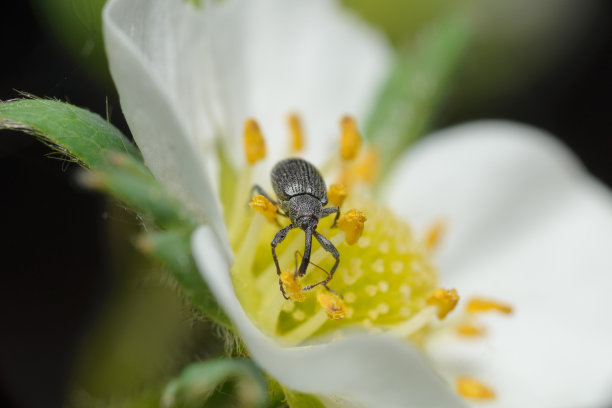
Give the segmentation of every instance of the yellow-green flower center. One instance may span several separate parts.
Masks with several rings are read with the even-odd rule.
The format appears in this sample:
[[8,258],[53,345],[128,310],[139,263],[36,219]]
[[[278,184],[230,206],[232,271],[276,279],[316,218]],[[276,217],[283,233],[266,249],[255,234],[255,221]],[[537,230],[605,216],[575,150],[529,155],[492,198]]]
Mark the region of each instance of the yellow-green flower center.
[[[317,292],[327,291],[322,285],[306,292],[302,303],[284,299],[279,288],[279,279],[272,257],[270,244],[279,227],[247,206],[249,188],[241,193],[237,195],[242,205],[242,213],[228,219],[232,246],[236,257],[232,272],[232,278],[238,298],[249,316],[262,330],[291,344],[303,343],[313,336],[341,333],[345,328],[361,328],[372,331],[392,330],[406,323],[428,307],[427,298],[437,286],[437,275],[428,258],[428,249],[416,240],[408,224],[399,219],[390,211],[380,206],[357,191],[351,193],[341,209],[357,208],[367,216],[363,234],[353,246],[346,243],[346,233],[337,228],[331,228],[333,217],[320,220],[317,230],[331,241],[340,253],[340,264],[328,287],[342,297],[345,308],[344,318],[331,320],[318,299]],[[276,249],[282,271],[294,271],[304,249],[304,231],[295,228]],[[313,242],[311,264],[301,282],[302,287],[324,280],[335,259],[317,243]],[[283,226],[289,223],[288,219],[277,217]],[[425,325],[421,324],[405,335],[410,335]],[[432,310],[425,323],[436,314]]]
[[[376,167],[373,152],[362,150],[359,156],[359,135],[354,121],[349,116],[342,119],[341,150],[351,152],[340,164],[340,178],[349,188],[339,185],[331,186],[329,193],[330,205],[339,205],[343,216],[338,222],[338,228],[332,228],[333,216],[319,220],[316,230],[330,240],[340,254],[340,262],[335,274],[326,287],[322,285],[303,290],[325,280],[336,259],[314,240],[310,263],[304,276],[295,278],[305,245],[305,233],[297,227],[276,247],[281,274],[279,275],[272,256],[271,241],[280,228],[290,224],[289,219],[276,215],[276,207],[261,195],[251,201],[251,186],[256,183],[265,185],[265,180],[252,180],[252,168],[262,155],[248,155],[253,152],[266,151],[259,129],[253,119],[245,122],[245,151],[250,164],[230,183],[234,188],[233,194],[224,194],[224,204],[230,240],[236,258],[231,273],[237,296],[245,311],[261,330],[285,344],[305,344],[313,337],[328,336],[341,336],[344,330],[390,331],[400,336],[416,339],[444,306],[450,311],[456,302],[449,306],[447,294],[433,302],[431,297],[437,286],[437,275],[428,257],[431,247],[428,241],[417,240],[408,224],[372,200],[366,188],[355,187],[356,181],[368,179]],[[294,138],[301,138],[299,123],[295,117],[291,130]],[[283,292],[279,286],[279,278],[282,282]]]

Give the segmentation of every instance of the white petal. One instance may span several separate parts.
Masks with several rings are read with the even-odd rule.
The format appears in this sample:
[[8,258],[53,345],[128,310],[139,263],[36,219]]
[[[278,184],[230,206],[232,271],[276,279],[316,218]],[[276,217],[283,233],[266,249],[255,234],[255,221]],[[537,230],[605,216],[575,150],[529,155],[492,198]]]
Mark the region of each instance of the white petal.
[[416,220],[421,227],[436,216],[445,216],[449,222],[448,239],[443,242],[439,262],[443,285],[457,288],[464,299],[474,295],[487,295],[510,302],[517,309],[511,317],[487,316],[483,320],[489,330],[485,339],[474,341],[444,338],[430,348],[440,366],[450,375],[471,374],[490,384],[497,390],[499,397],[494,406],[506,407],[523,406],[547,407],[604,406],[611,402],[612,366],[612,322],[607,314],[612,283],[612,197],[609,191],[587,175],[567,150],[545,134],[533,128],[502,122],[485,122],[456,127],[433,135],[408,154],[400,164],[389,185],[389,201],[396,212]]
[[304,118],[311,158],[321,159],[335,143],[341,115],[348,113],[363,119],[388,71],[392,51],[384,37],[341,8],[336,0],[276,0],[207,2],[199,11],[183,0],[113,0],[105,12],[106,38],[114,78],[118,76],[117,62],[115,47],[126,48],[126,52],[137,54],[141,66],[130,66],[130,79],[115,78],[120,90],[142,75],[156,82],[188,136],[201,149],[210,149],[213,137],[217,134],[224,136],[233,160],[237,163],[242,160],[242,151],[238,151],[244,118],[252,116],[259,120],[269,143],[270,156],[274,161],[286,152],[288,136],[286,117],[289,112],[297,110]]
[[413,407],[450,408],[464,406],[432,370],[419,351],[395,339],[383,336],[356,335],[327,345],[283,348],[261,333],[247,317],[235,295],[229,274],[228,262],[221,256],[216,238],[208,227],[200,227],[194,234],[192,241],[192,250],[201,273],[220,304],[234,323],[246,344],[253,359],[267,372],[286,386],[294,390],[324,396],[330,400],[347,403],[351,406],[382,407]]
[[311,158],[325,158],[338,133],[338,120],[343,113],[350,113],[362,119],[386,73],[391,55],[390,48],[384,38],[344,11],[332,0],[264,0],[257,2],[240,0],[212,1],[197,9],[184,0],[111,0],[105,8],[104,17],[105,40],[112,73],[120,94],[122,107],[136,141],[154,173],[183,197],[201,207],[221,235],[221,221],[215,200],[210,199],[211,184],[216,182],[208,173],[215,169],[213,144],[216,136],[223,136],[232,162],[241,163],[243,156],[240,140],[243,121],[249,115],[260,120],[270,151],[269,168],[286,150],[287,131],[286,116],[292,109],[301,113],[305,122]]
[[275,142],[270,143],[271,159],[277,159],[286,152],[288,129],[286,125],[286,115],[291,111],[297,111],[302,117],[307,137],[308,158],[315,162],[325,160],[336,147],[339,134],[339,120],[343,114],[353,114],[362,125],[382,82],[387,74],[392,55],[390,47],[383,36],[340,7],[339,2],[328,0],[264,0],[249,3],[248,18],[244,32],[247,69],[248,101],[247,114],[259,119],[266,136]]
[[[201,23],[202,17],[183,1],[145,0],[118,0],[109,2],[104,10],[104,31],[106,48],[112,74],[120,95],[122,109],[135,139],[144,156],[146,163],[158,179],[194,209],[198,210],[204,221],[211,225],[222,241],[227,240],[218,202],[211,186],[211,180],[205,167],[205,162],[194,137],[195,122],[208,125],[196,130],[212,136],[212,123],[196,119],[207,116],[202,106],[202,98],[190,97],[197,92],[190,92],[187,83],[189,77],[185,67],[196,68],[189,60],[184,44],[193,44],[192,53],[200,46],[194,26]],[[192,70],[193,88],[201,85],[196,74]],[[193,105],[191,109],[202,108],[198,116],[184,107]]]

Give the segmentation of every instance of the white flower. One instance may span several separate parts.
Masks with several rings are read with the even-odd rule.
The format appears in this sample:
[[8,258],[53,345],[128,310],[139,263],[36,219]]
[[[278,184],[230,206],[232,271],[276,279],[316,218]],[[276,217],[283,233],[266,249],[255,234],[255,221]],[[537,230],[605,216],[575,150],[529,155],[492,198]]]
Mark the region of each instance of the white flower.
[[328,344],[285,348],[259,330],[239,303],[229,273],[233,260],[214,182],[219,166],[215,141],[222,140],[233,166],[242,166],[242,150],[237,148],[244,118],[258,118],[271,145],[270,157],[279,158],[285,149],[283,121],[288,111],[298,111],[306,120],[309,138],[307,158],[320,163],[334,144],[333,131],[340,116],[347,111],[362,119],[387,71],[391,53],[384,40],[329,0],[233,0],[205,3],[200,10],[183,0],[110,0],[104,11],[105,40],[112,72],[129,126],[152,172],[201,216],[203,224],[193,236],[194,256],[207,283],[239,331],[253,358],[263,369],[288,388],[318,395],[327,405],[360,404],[373,407],[451,407],[464,405],[438,373],[451,380],[457,375],[472,375],[495,387],[497,398],[486,405],[505,407],[599,406],[612,396],[607,392],[612,381],[612,327],[606,315],[607,295],[612,287],[612,198],[609,192],[589,177],[565,149],[538,130],[503,122],[487,122],[461,126],[430,136],[402,158],[387,184],[387,204],[419,229],[443,215],[451,226],[436,260],[445,286],[456,286],[462,296],[489,295],[512,302],[516,311],[511,319],[487,319],[487,335],[473,341],[442,334],[425,345],[433,363],[413,344],[385,335],[354,335]]

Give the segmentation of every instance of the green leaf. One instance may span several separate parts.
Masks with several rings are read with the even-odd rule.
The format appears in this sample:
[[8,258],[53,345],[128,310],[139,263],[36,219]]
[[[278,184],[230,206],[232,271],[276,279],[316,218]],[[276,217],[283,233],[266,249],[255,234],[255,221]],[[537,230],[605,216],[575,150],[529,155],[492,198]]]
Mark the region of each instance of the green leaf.
[[20,99],[0,103],[0,129],[9,129],[22,131],[36,136],[72,161],[84,166],[94,169],[105,169],[113,165],[109,160],[109,152],[121,152],[129,155],[135,159],[141,161],[141,155],[137,148],[112,125],[96,114],[69,104],[53,100],[39,99]]
[[417,139],[423,135],[440,106],[442,98],[449,87],[452,77],[468,47],[471,36],[471,27],[461,14],[453,14],[438,21],[418,38],[414,47],[408,51],[399,54],[395,66],[381,92],[374,109],[366,123],[365,132],[366,138],[374,144],[381,154],[382,174],[384,176],[398,156]]
[[219,306],[200,274],[191,255],[190,240],[190,232],[184,233],[173,231],[163,231],[165,232],[149,233],[141,236],[137,242],[137,246],[144,252],[163,262],[165,266],[181,285],[193,304],[217,324],[230,329],[232,328],[230,321]]
[[266,401],[267,386],[264,376],[251,360],[243,359],[216,359],[190,365],[174,380],[167,385],[162,397],[162,406],[167,407],[188,406],[201,407],[207,399],[211,397],[215,389],[231,379],[237,384],[234,388],[236,401],[230,406],[251,407],[265,407]]
[[140,248],[165,264],[181,285],[196,307],[220,325],[230,328],[230,323],[219,307],[200,275],[192,259],[189,237],[198,224],[182,204],[167,192],[164,186],[156,180],[142,161],[139,151],[112,125],[97,115],[83,109],[57,101],[37,99],[25,99],[0,103],[0,128],[19,130],[35,135],[71,160],[92,170],[81,173],[79,179],[87,187],[99,190],[119,199],[160,228],[168,229],[167,232],[146,235],[146,239],[139,240]]

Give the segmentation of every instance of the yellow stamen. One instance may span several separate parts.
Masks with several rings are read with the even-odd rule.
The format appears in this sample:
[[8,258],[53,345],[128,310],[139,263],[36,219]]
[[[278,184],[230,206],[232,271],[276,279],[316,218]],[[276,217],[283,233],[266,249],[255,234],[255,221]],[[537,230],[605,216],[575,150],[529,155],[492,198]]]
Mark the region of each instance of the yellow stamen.
[[445,318],[448,313],[454,309],[459,299],[459,295],[455,289],[447,290],[440,288],[438,288],[428,297],[426,301],[428,305],[436,306],[438,309],[438,317],[441,319]]
[[288,270],[281,273],[280,278],[284,288],[286,295],[292,300],[296,302],[303,302],[306,298],[306,294],[302,290],[301,281],[299,277],[294,278],[294,271]]
[[467,337],[474,337],[481,336],[485,333],[485,329],[482,327],[472,323],[466,323],[459,325],[456,329],[457,334]]
[[512,307],[508,305],[492,300],[488,299],[477,298],[473,298],[466,304],[466,311],[471,314],[486,312],[495,311],[503,313],[508,314],[512,313]]
[[446,231],[447,225],[445,221],[441,220],[437,220],[430,224],[426,232],[424,237],[423,242],[428,251],[432,251],[437,248]]
[[337,224],[339,229],[345,232],[345,239],[348,245],[352,245],[358,241],[362,234],[364,228],[364,224],[367,219],[363,213],[354,209],[351,209],[343,215],[339,219]]
[[303,148],[303,135],[302,128],[299,116],[296,114],[290,114],[288,118],[288,123],[291,135],[291,152],[300,152]]
[[353,162],[345,166],[340,174],[339,181],[350,188],[357,183],[373,183],[378,177],[380,168],[379,161],[379,155],[376,149],[372,147],[367,147],[361,155]]
[[351,160],[357,156],[361,143],[361,138],[354,119],[349,116],[344,116],[340,122],[342,133],[340,143],[341,157],[342,155],[343,160]]
[[261,195],[255,195],[252,199],[249,205],[252,209],[266,217],[269,222],[274,223],[276,222],[277,210],[275,206],[265,197]]
[[347,190],[343,184],[333,184],[329,187],[328,194],[327,192],[329,201],[332,205],[340,207],[344,201],[347,196]]
[[[261,200],[260,208],[266,216],[254,215],[244,205],[253,182],[247,182],[243,189],[242,217],[227,217],[232,231],[236,231],[232,246],[237,257],[231,273],[237,296],[249,316],[268,334],[279,337],[283,344],[294,345],[307,343],[309,338],[330,333],[338,333],[358,327],[368,331],[388,331],[401,325],[401,336],[420,343],[429,329],[429,323],[436,319],[437,307],[425,305],[427,296],[437,288],[437,275],[421,242],[416,239],[409,225],[397,218],[388,210],[375,204],[365,192],[365,188],[354,188],[342,205],[347,211],[354,208],[362,210],[368,216],[361,237],[354,230],[355,225],[345,217],[341,223],[349,227],[347,232],[331,227],[330,220],[319,224],[318,229],[340,252],[340,263],[329,287],[337,293],[347,294],[345,298],[327,293],[326,288],[319,285],[312,291],[303,291],[305,287],[316,284],[325,278],[335,263],[334,257],[319,245],[311,254],[311,263],[305,275],[294,282],[295,253],[304,249],[304,234],[290,234],[276,250],[281,271],[289,270],[280,278],[270,253],[270,242],[280,228],[268,221],[281,220],[272,204],[259,197],[253,201]],[[255,168],[247,165],[243,170],[248,181]],[[342,166],[349,167],[359,162],[365,153],[363,148],[357,159]],[[344,245],[348,235],[354,235],[355,245]],[[285,300],[279,290],[279,278],[284,292],[290,300]],[[357,219],[366,218],[353,210]],[[232,198],[230,205],[241,202]]]
[[489,400],[495,398],[495,392],[491,388],[484,384],[473,378],[467,377],[460,377],[456,379],[456,389],[458,394],[466,398],[477,399]]
[[247,160],[249,164],[253,164],[266,157],[266,148],[264,139],[257,122],[253,119],[247,119],[244,124],[244,146]]
[[328,290],[322,289],[317,292],[317,301],[325,311],[329,319],[334,320],[339,320],[345,317],[346,313],[346,307],[341,297],[334,293]]

